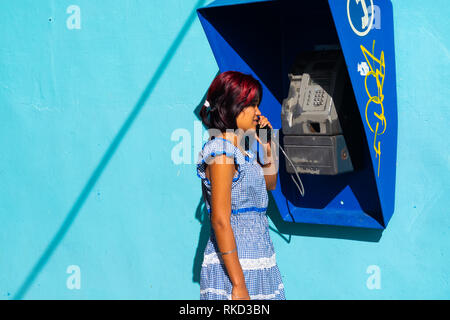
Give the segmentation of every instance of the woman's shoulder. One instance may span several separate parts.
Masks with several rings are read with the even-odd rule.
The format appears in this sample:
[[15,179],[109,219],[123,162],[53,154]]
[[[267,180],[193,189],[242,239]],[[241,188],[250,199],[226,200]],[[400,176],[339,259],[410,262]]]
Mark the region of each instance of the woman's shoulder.
[[205,161],[212,157],[220,155],[225,155],[228,157],[234,158],[237,163],[241,165],[243,158],[238,149],[231,141],[219,137],[215,137],[214,139],[209,140],[204,144],[200,153],[199,152],[199,157],[198,162]]
[[217,137],[209,140],[203,145],[202,149],[202,153],[206,155],[208,154],[215,153],[225,153],[229,155],[233,154],[234,155],[236,147],[229,141],[225,139]]
[[208,141],[203,145],[202,149],[199,153],[199,156],[197,162],[197,175],[204,180],[205,180],[208,185],[209,181],[206,176],[207,165],[208,165],[214,162],[214,158],[219,156],[224,155],[232,159],[237,167],[236,169],[237,171],[233,180],[233,184],[237,183],[241,175],[242,168],[241,166],[245,161],[244,157],[240,154],[238,149],[230,141],[220,138],[216,138]]

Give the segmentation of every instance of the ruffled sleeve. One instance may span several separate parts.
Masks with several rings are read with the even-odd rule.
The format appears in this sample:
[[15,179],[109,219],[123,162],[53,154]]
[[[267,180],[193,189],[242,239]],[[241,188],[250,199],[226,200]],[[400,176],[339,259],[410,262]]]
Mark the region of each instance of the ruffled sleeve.
[[241,166],[241,162],[237,156],[237,152],[236,147],[229,142],[222,139],[216,138],[205,143],[202,149],[199,153],[197,163],[197,176],[202,179],[205,184],[209,186],[210,182],[206,176],[206,167],[214,161],[214,157],[225,154],[228,157],[233,159],[235,164],[237,164],[238,168],[232,181],[234,185],[239,179],[242,171]]

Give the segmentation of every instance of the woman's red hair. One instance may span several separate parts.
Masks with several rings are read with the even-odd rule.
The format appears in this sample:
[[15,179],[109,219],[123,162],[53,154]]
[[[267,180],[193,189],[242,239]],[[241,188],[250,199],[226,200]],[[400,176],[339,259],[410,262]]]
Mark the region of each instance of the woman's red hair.
[[251,105],[259,105],[262,98],[262,87],[259,81],[250,75],[235,71],[227,71],[216,76],[209,87],[206,99],[210,105],[209,109],[204,105],[200,111],[200,115],[204,124],[210,129],[214,128],[224,132],[228,129],[237,129],[236,118],[243,109]]

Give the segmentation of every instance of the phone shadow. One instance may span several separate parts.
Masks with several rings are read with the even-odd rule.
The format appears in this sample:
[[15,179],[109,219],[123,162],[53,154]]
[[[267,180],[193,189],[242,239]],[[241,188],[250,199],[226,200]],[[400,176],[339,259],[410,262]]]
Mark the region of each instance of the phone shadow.
[[270,226],[269,229],[279,236],[289,244],[292,236],[318,237],[323,238],[344,239],[349,240],[371,242],[378,242],[381,238],[383,231],[382,229],[374,229],[355,227],[350,227],[320,224],[300,223],[290,222],[283,220],[282,216],[270,191],[269,194],[269,203],[267,211],[267,215],[273,223],[275,227]]

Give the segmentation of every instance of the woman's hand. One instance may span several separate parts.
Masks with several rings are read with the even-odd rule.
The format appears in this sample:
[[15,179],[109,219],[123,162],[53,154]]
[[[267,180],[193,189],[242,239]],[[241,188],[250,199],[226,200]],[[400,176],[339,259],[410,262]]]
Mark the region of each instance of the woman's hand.
[[266,117],[262,115],[259,116],[259,120],[258,124],[260,125],[260,128],[262,128],[266,126],[267,125],[272,129],[273,129],[272,126]]
[[249,300],[251,300],[250,299],[245,283],[244,285],[234,286],[233,285],[232,292],[232,296],[231,294],[232,300]]
[[[264,151],[263,159],[264,165],[260,165],[263,167],[266,184],[268,190],[275,190],[276,186],[278,170],[278,162],[277,147],[275,142],[271,138],[271,142],[263,143],[256,133],[255,138],[261,145]],[[259,123],[260,129],[269,128],[273,131],[273,127],[265,116],[260,115]],[[274,152],[271,150],[274,149]]]

